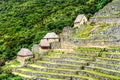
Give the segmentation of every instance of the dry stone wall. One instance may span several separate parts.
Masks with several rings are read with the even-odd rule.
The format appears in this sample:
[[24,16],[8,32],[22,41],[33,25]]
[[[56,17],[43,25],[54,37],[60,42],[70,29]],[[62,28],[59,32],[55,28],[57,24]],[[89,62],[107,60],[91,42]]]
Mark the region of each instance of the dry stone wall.
[[90,20],[92,22],[105,23],[116,23],[120,24],[120,0],[113,0],[111,3],[107,4],[104,8],[100,10],[96,13],[95,14]]

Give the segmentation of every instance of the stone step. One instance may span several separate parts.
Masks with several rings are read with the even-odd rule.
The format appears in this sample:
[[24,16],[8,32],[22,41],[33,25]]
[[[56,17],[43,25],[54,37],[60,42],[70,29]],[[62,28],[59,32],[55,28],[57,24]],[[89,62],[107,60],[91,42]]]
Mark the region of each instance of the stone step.
[[120,64],[120,59],[107,58],[99,57],[98,58],[97,56],[96,61],[101,62],[107,62],[109,64]]
[[33,80],[32,79],[36,77],[34,76],[32,76],[21,73],[17,72],[12,72],[12,74],[17,75],[21,77],[26,80],[27,79],[31,80],[29,79]]
[[48,68],[34,64],[30,64],[25,67],[35,70],[38,70],[44,72],[50,72],[55,73],[68,74],[76,74],[78,70],[65,69],[59,68]]
[[91,48],[87,49],[89,48],[85,48],[83,49],[78,49],[75,51],[82,53],[87,53],[98,54],[100,51],[101,50],[103,49],[93,49]]
[[83,53],[87,53],[90,54],[88,53],[93,54],[98,54],[99,52],[100,51],[92,50],[78,50],[77,52]]
[[67,60],[71,60],[82,61],[80,60],[89,61],[93,61],[95,59],[92,57],[87,56],[89,57],[77,57],[69,56],[65,56],[67,57],[62,57],[62,59]]
[[30,76],[41,77],[54,78],[62,79],[69,80],[89,80],[87,79],[98,80],[90,77],[77,75],[63,74],[52,73],[46,72],[37,71],[32,69],[26,68],[20,68],[22,69],[18,69],[14,72],[22,73],[20,74],[25,74]]
[[104,62],[94,62],[90,64],[93,66],[97,66],[110,69],[116,70],[120,70],[120,65],[116,64],[117,65],[113,64],[109,64]]
[[86,76],[93,77],[98,79],[101,80],[119,80],[120,78],[120,77],[107,74],[105,74],[103,73],[90,70],[81,70],[81,71],[77,73],[84,76]]
[[60,58],[44,58],[46,59],[43,58],[44,61],[55,62],[56,63],[65,64],[78,65],[82,65],[87,66],[89,64],[85,61],[81,60],[82,61],[70,60],[64,60]]
[[91,58],[99,55],[95,54],[91,54],[83,53],[65,53],[63,54],[53,54],[46,56],[49,57],[50,56],[55,57],[59,57],[57,58],[62,57],[69,57],[67,56],[72,57],[70,56],[75,57],[82,57],[86,58],[91,57]]
[[74,57],[87,58],[92,58],[98,56],[96,55],[90,54],[78,53],[73,53],[75,54],[71,53],[67,53],[69,54],[62,55],[61,57]]
[[83,66],[81,65],[77,65],[65,64],[57,63],[46,61],[42,61],[38,60],[40,61],[36,61],[35,65],[36,63],[37,65],[46,67],[51,68],[57,68],[68,69],[79,70],[83,68]]
[[101,67],[95,66],[88,66],[84,68],[87,70],[91,70],[103,73],[112,75],[116,76],[120,76],[120,70],[118,71],[119,70],[114,70]]
[[37,77],[24,74],[23,73],[13,72],[12,74],[20,76],[24,79],[22,80],[34,80],[32,79],[39,80],[66,80],[64,79],[52,78],[41,77],[37,78]]
[[[71,56],[63,56],[65,57],[61,56],[63,57],[54,57],[55,59],[59,59],[60,58],[64,60],[70,60],[81,61],[85,60],[83,61],[93,61],[95,59],[92,57],[87,56],[89,57],[83,57]],[[51,56],[47,56],[42,58],[43,60],[47,60],[49,57],[49,59],[53,59],[53,57]]]
[[85,53],[78,52],[74,53],[70,53],[62,55],[64,56],[71,56],[84,57],[89,57],[87,56],[91,57],[94,57],[99,55],[97,54],[89,53]]
[[120,52],[113,52],[115,53],[111,52],[113,53],[107,53],[103,54],[103,57],[111,58],[115,58],[120,59]]

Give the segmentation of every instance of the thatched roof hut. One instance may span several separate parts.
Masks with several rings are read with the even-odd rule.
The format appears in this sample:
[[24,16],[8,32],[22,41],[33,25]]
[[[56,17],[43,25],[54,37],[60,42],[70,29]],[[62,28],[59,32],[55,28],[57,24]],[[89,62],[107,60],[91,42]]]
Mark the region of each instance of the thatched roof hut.
[[32,56],[33,55],[31,51],[30,50],[26,48],[22,48],[18,53],[17,56],[23,56],[21,57]]
[[44,37],[44,39],[58,39],[60,37],[54,32],[49,32],[51,33],[47,33]]
[[44,37],[44,39],[47,39],[49,43],[54,42],[59,42],[59,38],[60,39],[58,35],[54,32],[49,32],[51,33],[47,33]]
[[49,49],[50,48],[50,44],[47,39],[42,39],[39,44],[40,47],[42,48]]
[[17,60],[21,63],[21,66],[24,66],[25,64],[25,60],[32,58],[33,56],[32,52],[28,49],[27,48],[23,48],[18,52],[17,56]]
[[77,26],[83,25],[87,23],[87,16],[86,18],[85,14],[81,14],[77,16],[74,22],[74,27],[79,27]]

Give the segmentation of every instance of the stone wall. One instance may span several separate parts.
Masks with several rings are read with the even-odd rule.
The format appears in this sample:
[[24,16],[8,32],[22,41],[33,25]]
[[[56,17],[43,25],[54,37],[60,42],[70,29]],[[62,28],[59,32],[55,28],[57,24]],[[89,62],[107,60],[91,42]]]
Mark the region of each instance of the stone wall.
[[99,40],[85,39],[74,39],[73,38],[72,43],[76,44],[76,46],[120,46],[120,41],[116,42],[117,41],[109,41]]
[[120,24],[120,18],[92,18],[91,17],[90,22],[99,23],[115,23]]
[[64,28],[61,34],[60,35],[60,39],[61,37],[60,41],[62,42],[70,39],[71,37],[75,32],[75,30],[71,27],[64,27]]
[[49,45],[51,45],[51,49],[56,49],[60,48],[60,42],[53,42]]
[[61,42],[61,49],[73,49],[78,47],[73,43],[72,43],[69,41],[63,41],[65,42]]
[[17,61],[19,61],[21,66],[24,66],[25,64],[25,60],[32,58],[34,56],[28,56],[24,57],[20,56],[17,56]]

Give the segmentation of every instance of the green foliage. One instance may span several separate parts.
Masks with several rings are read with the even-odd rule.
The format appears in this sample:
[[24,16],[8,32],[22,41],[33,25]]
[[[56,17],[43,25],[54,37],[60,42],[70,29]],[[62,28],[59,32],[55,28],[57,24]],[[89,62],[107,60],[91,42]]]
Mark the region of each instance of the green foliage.
[[9,74],[4,73],[0,74],[0,80],[23,80],[21,77],[13,75],[14,74]]
[[89,38],[89,35],[91,31],[95,26],[87,25],[89,26],[86,26],[84,30],[83,30],[79,33],[74,36],[74,38]]
[[[58,33],[60,33],[64,26],[71,26],[73,25],[73,21],[76,17],[79,14],[84,13],[86,14],[88,18],[101,8],[106,4],[113,0],[3,0],[1,1],[0,2],[0,57],[3,59],[7,60],[15,58],[17,52],[23,47],[31,48],[32,44],[36,43],[40,42],[39,41],[46,33],[50,31],[54,31]],[[97,9],[96,7],[97,5]]]
[[12,72],[12,67],[10,66],[15,65],[15,66],[19,65],[19,62],[15,60],[13,61],[11,61],[10,64],[7,62],[6,63],[4,66],[0,66],[0,80],[22,80],[22,78],[18,76],[13,75]]

